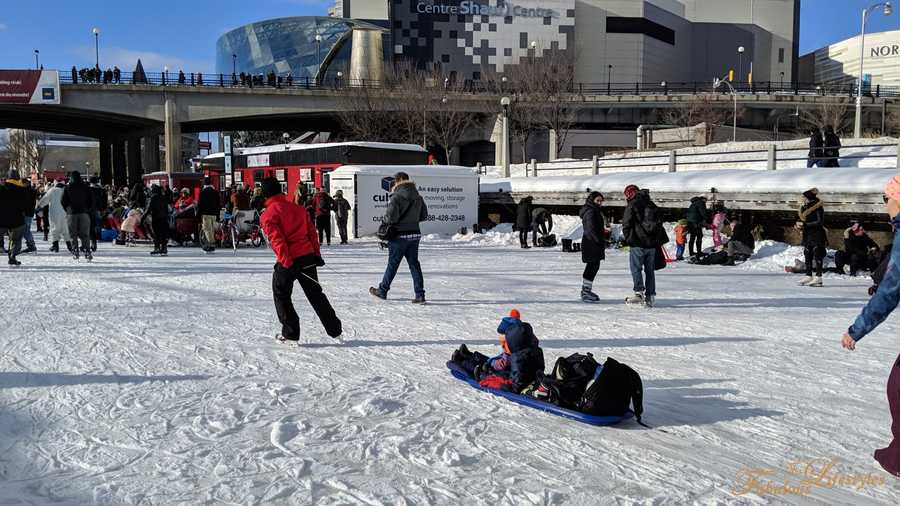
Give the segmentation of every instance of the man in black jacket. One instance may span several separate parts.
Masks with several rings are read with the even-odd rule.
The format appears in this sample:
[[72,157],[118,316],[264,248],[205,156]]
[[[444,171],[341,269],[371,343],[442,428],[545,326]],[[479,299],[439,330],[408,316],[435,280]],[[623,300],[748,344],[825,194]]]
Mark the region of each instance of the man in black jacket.
[[0,238],[8,233],[10,237],[10,243],[8,249],[8,265],[17,266],[22,265],[16,258],[21,249],[21,244],[24,226],[27,203],[27,196],[25,186],[20,180],[18,172],[14,169],[10,169],[6,181],[0,188]]
[[211,179],[208,177],[204,177],[204,185],[200,193],[197,209],[198,214],[201,218],[202,232],[206,239],[206,244],[203,249],[208,253],[215,251],[215,232],[221,208],[221,202],[219,194],[211,184]]
[[342,190],[337,190],[334,198],[334,202],[333,206],[340,236],[340,244],[348,244],[348,234],[347,229],[349,214],[351,206],[348,200],[344,198]]
[[106,213],[109,206],[109,201],[108,192],[100,184],[100,178],[93,175],[90,179],[90,189],[92,193],[93,201],[93,206],[90,217],[91,221],[91,241],[90,248],[92,252],[96,252],[97,248],[97,242],[100,238],[102,229],[101,222],[102,216]]
[[529,249],[528,240],[528,233],[532,227],[532,207],[533,197],[527,196],[522,198],[517,205],[516,229],[518,230],[520,243],[520,247],[524,249]]
[[35,242],[31,227],[36,211],[36,205],[39,198],[38,192],[32,184],[30,179],[21,179],[25,186],[26,196],[25,221],[23,231],[23,238],[26,244],[26,248],[22,253],[32,253],[37,251]]
[[154,238],[154,249],[150,254],[153,256],[167,256],[167,249],[169,229],[168,216],[168,201],[159,185],[153,185],[151,192],[151,197],[144,215],[142,221],[150,219]]
[[649,190],[640,190],[636,185],[630,185],[624,190],[627,206],[623,216],[622,231],[626,243],[630,248],[630,268],[633,279],[633,286],[634,296],[626,298],[626,303],[643,305],[647,307],[652,307],[655,301],[656,292],[655,275],[656,256],[659,248],[668,241],[658,215],[658,208],[650,199]]
[[79,245],[88,261],[92,261],[92,254],[90,246],[90,232],[91,220],[90,215],[94,207],[92,190],[86,185],[78,171],[73,171],[70,175],[70,182],[64,190],[61,203],[67,214],[67,223],[72,241],[72,249],[73,257],[77,260],[80,254]]

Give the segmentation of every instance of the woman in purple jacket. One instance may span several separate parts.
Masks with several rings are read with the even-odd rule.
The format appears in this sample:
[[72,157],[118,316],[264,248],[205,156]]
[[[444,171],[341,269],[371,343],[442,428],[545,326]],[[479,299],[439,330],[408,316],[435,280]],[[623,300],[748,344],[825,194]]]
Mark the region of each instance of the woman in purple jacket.
[[[872,331],[890,315],[900,302],[900,234],[895,234],[894,243],[889,264],[883,280],[876,292],[853,324],[844,335],[842,341],[843,348],[853,351],[857,342]],[[892,428],[893,439],[889,446],[875,451],[874,456],[886,471],[896,476],[900,476],[900,355],[897,356],[891,371],[887,386],[887,393],[892,420]],[[886,208],[895,231],[900,227],[900,173],[889,182],[885,191]]]

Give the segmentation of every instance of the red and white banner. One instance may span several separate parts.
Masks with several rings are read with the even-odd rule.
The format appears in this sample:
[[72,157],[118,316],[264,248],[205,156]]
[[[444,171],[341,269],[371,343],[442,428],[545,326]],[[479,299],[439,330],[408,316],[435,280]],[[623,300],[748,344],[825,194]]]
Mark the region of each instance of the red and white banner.
[[59,71],[51,70],[0,70],[0,104],[53,104],[58,105],[60,101]]

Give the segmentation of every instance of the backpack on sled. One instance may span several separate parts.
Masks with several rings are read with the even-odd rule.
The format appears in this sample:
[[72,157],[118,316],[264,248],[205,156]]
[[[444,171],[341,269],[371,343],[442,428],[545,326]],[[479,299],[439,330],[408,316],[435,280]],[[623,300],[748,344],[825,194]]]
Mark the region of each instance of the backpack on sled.
[[541,376],[522,393],[567,409],[577,409],[582,396],[588,384],[592,380],[599,365],[590,353],[584,354],[575,353],[567,357],[558,358],[550,374]]
[[628,366],[619,362],[612,358],[607,358],[599,374],[587,387],[579,403],[578,410],[591,415],[613,415],[617,416],[626,413],[631,405],[637,421],[641,423],[643,391],[641,378],[638,373]]

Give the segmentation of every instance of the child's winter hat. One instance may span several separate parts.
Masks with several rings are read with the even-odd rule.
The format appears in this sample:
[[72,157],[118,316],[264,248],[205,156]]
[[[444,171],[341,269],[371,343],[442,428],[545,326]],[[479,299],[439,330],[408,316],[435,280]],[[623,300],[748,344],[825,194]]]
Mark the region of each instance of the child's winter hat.
[[681,219],[676,223],[679,225],[683,226],[683,227],[688,225],[689,223],[687,219]]
[[816,188],[811,188],[803,193],[804,197],[811,200],[817,197],[819,190]]
[[503,318],[498,326],[497,330],[498,334],[506,334],[507,330],[512,326],[520,322],[520,313],[517,309],[513,309],[508,316]]
[[900,174],[898,174],[888,183],[885,189],[885,194],[887,198],[900,201]]

